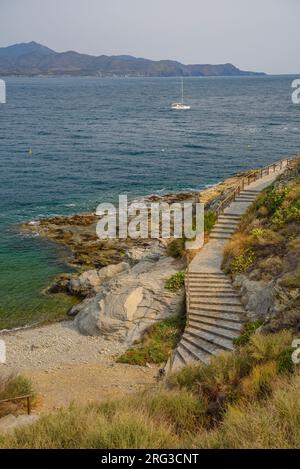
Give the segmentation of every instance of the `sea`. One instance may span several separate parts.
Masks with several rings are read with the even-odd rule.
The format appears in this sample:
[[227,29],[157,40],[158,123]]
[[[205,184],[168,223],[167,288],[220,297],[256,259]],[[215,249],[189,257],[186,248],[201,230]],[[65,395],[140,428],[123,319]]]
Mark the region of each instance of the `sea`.
[[36,78],[14,77],[6,78],[7,104],[0,104],[0,327],[10,327],[59,318],[70,306],[71,298],[45,294],[45,290],[56,275],[71,270],[66,263],[64,248],[20,231],[20,223],[45,217],[94,211],[99,202],[116,201],[118,194],[127,194],[129,198],[153,194],[203,189],[241,171],[263,166],[300,151],[300,106],[291,103],[292,81],[298,76],[253,76],[245,77],[185,78],[185,100],[192,108],[186,111],[172,111],[169,104],[180,99],[181,87],[179,78],[80,78],[60,77]]

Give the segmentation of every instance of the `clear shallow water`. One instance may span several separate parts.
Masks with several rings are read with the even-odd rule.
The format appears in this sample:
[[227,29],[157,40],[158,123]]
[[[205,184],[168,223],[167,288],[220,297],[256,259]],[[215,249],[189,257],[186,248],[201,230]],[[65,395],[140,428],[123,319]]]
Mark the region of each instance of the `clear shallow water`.
[[[267,164],[300,151],[300,107],[291,104],[291,81],[296,77],[244,77],[240,78],[190,78],[185,81],[186,100],[193,106],[189,112],[177,112],[169,109],[170,102],[177,100],[181,85],[177,79],[159,79],[13,78],[7,78],[7,104],[0,107],[0,320],[9,317],[25,323],[28,318],[47,317],[66,309],[69,301],[45,296],[41,292],[53,276],[68,269],[60,259],[58,247],[20,234],[15,226],[20,222],[57,214],[68,214],[94,209],[100,201],[113,201],[120,192],[133,196],[161,192],[202,188],[243,170]],[[30,147],[33,155],[27,154]]]

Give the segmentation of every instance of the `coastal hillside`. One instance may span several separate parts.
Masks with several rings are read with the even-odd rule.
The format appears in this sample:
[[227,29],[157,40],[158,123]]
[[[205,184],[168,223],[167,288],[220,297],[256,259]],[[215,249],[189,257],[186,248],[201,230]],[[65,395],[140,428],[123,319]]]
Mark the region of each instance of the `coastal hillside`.
[[0,75],[4,76],[11,75],[21,75],[32,76],[41,75],[58,76],[62,75],[81,76],[116,77],[156,77],[189,76],[199,77],[204,76],[231,76],[264,75],[263,73],[259,73],[241,70],[229,63],[216,65],[204,64],[198,64],[186,65],[176,61],[170,60],[165,60],[155,61],[143,58],[137,58],[129,55],[111,56],[104,55],[94,56],[71,51],[60,53],[33,41],[29,43],[22,43],[0,48]]
[[[122,339],[123,328],[118,324],[119,332],[113,339],[113,326],[101,321],[102,333],[109,332],[107,339],[97,332],[94,336],[88,331],[81,335],[67,323],[55,328],[56,344],[48,326],[5,335],[10,350],[14,350],[19,369],[23,368],[25,378],[10,376],[7,380],[0,376],[0,398],[31,392],[35,419],[22,423],[14,422],[14,428],[8,431],[4,420],[2,431],[0,422],[0,448],[194,448],[298,448],[300,443],[299,422],[299,366],[293,359],[296,352],[293,343],[299,333],[299,178],[300,158],[296,156],[274,181],[258,195],[243,216],[237,230],[226,246],[223,263],[224,270],[240,292],[246,311],[244,327],[234,339],[232,351],[225,351],[212,357],[208,363],[197,362],[165,377],[156,367],[164,362],[180,338],[184,325],[184,317],[178,313],[181,307],[173,309],[166,314],[167,319],[156,321],[142,335],[142,340],[136,340],[141,328],[134,335],[134,347],[128,349],[129,341]],[[55,289],[66,288],[84,298],[78,314],[82,316],[80,327],[92,327],[91,319],[95,318],[94,297],[106,303],[97,291],[117,286],[106,278],[112,275],[118,276],[118,286],[126,285],[128,274],[132,286],[133,276],[145,273],[160,300],[164,289],[168,295],[182,292],[184,261],[185,251],[172,241],[166,251],[177,259],[173,263],[158,250],[152,247],[130,246],[129,250],[135,261],[130,273],[130,266],[124,262],[101,267],[95,279],[96,270],[86,271],[75,277],[56,279]],[[214,209],[232,188],[233,180],[227,181],[200,194],[206,206],[205,228],[207,236],[215,224]],[[60,236],[75,223],[83,227],[89,225],[91,214],[78,218],[45,220],[38,228],[42,234],[65,244],[66,238],[57,239],[57,224],[60,220]],[[96,381],[104,371],[106,384],[118,379],[118,392],[103,394],[103,383]],[[68,399],[61,390],[66,381],[61,377],[67,373],[67,380],[75,373],[74,389]],[[170,276],[158,293],[159,278],[154,276],[154,263],[164,275],[179,270]],[[11,409],[6,402],[1,414],[13,413],[17,415],[23,411],[21,404]],[[52,400],[52,407],[42,407],[38,396],[42,388],[45,401]],[[87,368],[93,373],[93,383],[78,378],[86,375]],[[91,251],[89,260],[96,267],[99,260]],[[41,370],[28,372],[28,363],[34,364]],[[132,379],[130,386],[126,380],[120,384],[120,375]],[[55,390],[49,391],[49,381],[53,384],[55,376]],[[47,355],[41,352],[46,339]],[[105,352],[104,362],[103,350],[99,351],[100,340]],[[147,317],[148,326],[153,318]],[[73,251],[74,256],[78,249],[78,244]],[[20,354],[20,343],[24,351]]]
[[266,332],[273,332],[285,329],[292,329],[296,334],[300,329],[300,250],[300,196],[300,157],[298,156],[291,164],[289,169],[282,174],[273,184],[263,191],[243,217],[239,228],[225,247],[225,253],[223,267],[227,274],[231,274],[235,286],[240,292],[249,319],[262,325],[262,330]]

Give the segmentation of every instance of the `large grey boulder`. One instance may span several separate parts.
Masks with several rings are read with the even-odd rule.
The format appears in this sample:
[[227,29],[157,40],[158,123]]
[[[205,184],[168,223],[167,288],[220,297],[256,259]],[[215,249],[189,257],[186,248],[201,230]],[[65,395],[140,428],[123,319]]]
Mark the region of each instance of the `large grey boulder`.
[[68,285],[68,289],[69,293],[85,297],[95,295],[99,290],[104,281],[115,276],[120,273],[124,271],[129,269],[129,265],[125,262],[121,262],[121,263],[113,265],[109,265],[98,270],[95,269],[83,272],[82,274],[76,277],[70,279]]
[[265,319],[274,313],[274,304],[275,286],[273,281],[268,283],[261,281],[251,280],[244,275],[237,275],[234,281],[234,286],[240,289],[241,296],[241,300],[244,305],[250,319],[254,320],[259,319]]
[[181,313],[184,307],[184,290],[176,294],[165,289],[165,282],[170,276],[178,271],[178,264],[173,258],[162,258],[156,262],[149,259],[140,262],[129,270],[106,282],[102,286],[101,290],[95,297],[85,299],[81,304],[73,306],[71,313],[76,314],[75,323],[81,333],[91,335],[102,335],[122,341],[129,345],[140,339],[147,328],[155,322]]
[[284,313],[299,296],[299,289],[290,289],[282,288],[280,284],[280,280],[264,281],[252,280],[254,274],[250,279],[244,275],[240,274],[235,277],[233,285],[238,288],[241,294],[241,300],[246,310],[248,317],[252,320],[260,319],[267,321],[275,317],[276,315]]

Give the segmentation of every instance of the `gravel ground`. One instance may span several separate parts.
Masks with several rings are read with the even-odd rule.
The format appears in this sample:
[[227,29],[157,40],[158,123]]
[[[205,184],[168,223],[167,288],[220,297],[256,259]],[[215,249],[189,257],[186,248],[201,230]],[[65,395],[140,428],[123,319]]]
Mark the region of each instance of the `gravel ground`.
[[9,332],[0,333],[0,339],[4,340],[6,344],[6,357],[7,361],[5,367],[16,371],[24,369],[43,369],[56,368],[65,364],[107,363],[112,361],[112,358],[122,353],[125,349],[123,345],[116,341],[110,341],[100,336],[96,337],[82,335],[76,329],[71,321],[64,321],[57,323],[38,327],[30,328]]
[[59,323],[14,331],[0,333],[0,338],[6,342],[6,364],[0,365],[0,374],[20,373],[30,378],[37,396],[37,401],[34,414],[47,413],[54,409],[67,406],[73,401],[84,404],[93,401],[116,398],[156,385],[157,367],[153,366],[142,367],[116,363],[114,358],[124,351],[125,347],[117,341],[112,341],[99,337],[82,336],[74,327],[72,321],[65,321]]

